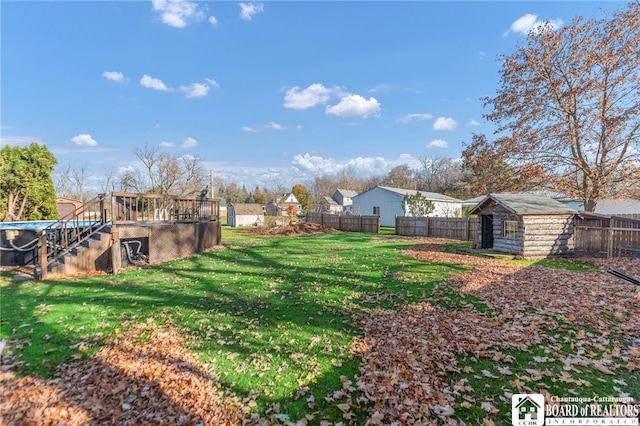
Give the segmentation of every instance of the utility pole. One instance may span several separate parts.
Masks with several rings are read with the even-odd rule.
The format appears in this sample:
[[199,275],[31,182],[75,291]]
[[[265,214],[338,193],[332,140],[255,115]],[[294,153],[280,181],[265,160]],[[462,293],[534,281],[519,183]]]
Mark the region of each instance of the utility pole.
[[215,198],[215,188],[214,177],[214,173],[212,169],[210,172],[210,191],[211,197],[209,198]]

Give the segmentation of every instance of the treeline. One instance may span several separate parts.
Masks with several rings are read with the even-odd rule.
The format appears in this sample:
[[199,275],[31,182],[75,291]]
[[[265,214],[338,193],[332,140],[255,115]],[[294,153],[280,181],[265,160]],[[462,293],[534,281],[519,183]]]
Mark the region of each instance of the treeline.
[[485,194],[488,189],[495,192],[534,189],[539,186],[536,182],[527,182],[517,177],[514,171],[505,164],[494,158],[477,158],[470,156],[479,154],[470,150],[467,158],[460,159],[445,157],[419,157],[419,167],[411,167],[407,164],[394,167],[388,173],[366,178],[359,178],[344,171],[334,176],[326,175],[318,176],[305,185],[297,184],[291,189],[278,184],[274,187],[259,186],[249,189],[231,182],[216,181],[215,197],[224,197],[228,203],[257,203],[264,204],[277,200],[287,193],[293,192],[306,210],[317,210],[326,195],[331,197],[337,189],[346,189],[361,193],[377,186],[385,186],[438,193],[461,199],[466,199]]

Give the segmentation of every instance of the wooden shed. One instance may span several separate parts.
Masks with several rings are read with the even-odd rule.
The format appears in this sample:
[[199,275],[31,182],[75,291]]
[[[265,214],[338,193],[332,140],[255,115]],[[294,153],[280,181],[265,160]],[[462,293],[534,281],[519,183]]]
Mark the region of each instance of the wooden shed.
[[478,231],[477,242],[479,247],[522,256],[526,258],[538,258],[551,256],[572,254],[574,250],[573,218],[577,211],[570,207],[549,197],[538,195],[501,193],[503,194],[489,194],[471,210],[471,214],[478,215],[480,224]]
[[83,205],[82,201],[77,199],[66,197],[57,197],[56,202],[57,200],[57,207],[60,217],[63,218],[73,213]]
[[259,204],[232,203],[227,206],[227,225],[234,227],[243,226],[254,226],[263,225],[265,217],[263,207]]

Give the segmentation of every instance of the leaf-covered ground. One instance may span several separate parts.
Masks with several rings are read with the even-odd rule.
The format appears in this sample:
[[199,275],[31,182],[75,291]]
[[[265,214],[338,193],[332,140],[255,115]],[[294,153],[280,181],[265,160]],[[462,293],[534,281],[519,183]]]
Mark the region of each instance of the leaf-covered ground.
[[[618,378],[617,373],[624,372],[637,379],[640,369],[640,301],[636,299],[634,287],[604,272],[576,272],[563,269],[508,263],[501,260],[444,252],[438,244],[426,244],[407,251],[410,255],[431,262],[452,263],[473,266],[472,270],[454,275],[435,292],[431,301],[406,306],[399,311],[376,310],[364,325],[365,337],[360,343],[360,352],[363,359],[363,374],[359,387],[373,404],[371,424],[394,422],[398,424],[431,424],[434,415],[453,425],[465,421],[456,410],[478,406],[488,414],[481,420],[486,424],[507,424],[508,417],[497,418],[499,404],[507,405],[513,393],[540,393],[553,396],[553,382],[559,381],[573,395],[590,396],[592,384],[586,377],[592,369],[599,374],[596,380],[608,383],[614,397],[640,397],[640,390],[636,384],[632,395],[628,394],[630,384]],[[608,261],[607,266],[614,266],[640,277],[640,259]],[[495,381],[501,387],[501,395],[473,388],[470,377],[480,378],[479,382]],[[453,293],[474,295],[481,304],[459,302],[458,308],[446,307]],[[514,356],[515,352],[541,354],[530,356],[534,364],[522,369]],[[560,363],[562,369],[552,368]],[[491,363],[480,363],[481,358]],[[452,374],[460,379],[451,380]]]
[[[304,385],[294,398],[305,402],[307,412],[295,420],[274,403],[261,412],[255,393],[239,396],[231,391],[215,365],[203,365],[194,354],[193,331],[173,324],[169,318],[123,323],[121,330],[89,358],[58,366],[48,380],[37,376],[19,377],[12,367],[11,355],[3,355],[0,377],[0,425],[161,424],[208,425],[274,424],[369,425],[486,424],[510,424],[510,397],[512,393],[534,392],[560,396],[587,395],[640,397],[640,302],[635,297],[635,287],[602,271],[609,265],[640,277],[640,260],[621,259],[611,262],[589,259],[599,267],[552,268],[539,264],[513,262],[447,251],[448,240],[411,240],[425,243],[408,249],[401,237],[382,236],[373,238],[373,242],[403,241],[396,249],[426,264],[445,265],[455,272],[432,287],[420,273],[400,269],[384,272],[384,278],[402,282],[414,295],[433,288],[415,303],[399,293],[355,293],[342,299],[342,307],[361,299],[363,308],[353,315],[362,332],[346,350],[363,360],[357,377],[340,377],[328,393],[320,397]],[[368,278],[362,271],[375,271],[375,266],[361,264],[359,273],[353,272],[337,281],[345,290],[354,283],[364,286]],[[325,268],[319,268],[313,284],[291,308],[305,310],[314,292],[323,288],[318,279]],[[318,368],[309,363],[313,360],[300,349],[289,355],[289,364],[311,371]],[[250,354],[247,361],[275,359],[270,351]],[[321,410],[335,410],[340,420],[328,421]],[[220,351],[237,344],[227,338],[219,342]],[[313,315],[339,315],[327,306]],[[239,337],[259,331],[243,329],[233,335]],[[278,328],[286,341],[290,329]],[[311,336],[310,346],[324,338]],[[285,352],[284,343],[276,342],[276,346]],[[304,313],[306,323],[316,321]],[[212,330],[213,341],[222,339]],[[336,354],[328,353],[338,366]],[[370,261],[382,263],[378,256]],[[288,290],[289,297],[297,287]],[[202,297],[196,304],[206,303]]]

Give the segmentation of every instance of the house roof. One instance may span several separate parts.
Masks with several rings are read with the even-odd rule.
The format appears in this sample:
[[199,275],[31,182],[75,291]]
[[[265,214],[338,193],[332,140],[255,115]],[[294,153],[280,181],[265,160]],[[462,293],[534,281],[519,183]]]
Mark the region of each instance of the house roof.
[[528,194],[499,193],[495,194],[489,194],[472,209],[470,213],[475,214],[479,212],[484,207],[492,203],[500,205],[515,214],[568,214],[577,212],[578,211],[558,201],[546,196]]
[[595,213],[610,214],[636,214],[640,213],[640,200],[628,199],[606,199],[598,202],[595,209]]
[[234,209],[235,215],[263,215],[264,213],[262,206],[263,205],[257,204],[237,203],[233,203],[228,205]]
[[338,192],[344,197],[352,198],[359,194],[356,191],[343,189],[337,189],[336,192]]
[[403,196],[410,195],[416,195],[414,194],[419,193],[424,197],[432,201],[436,201],[451,202],[462,203],[462,200],[461,200],[441,194],[432,192],[421,191],[406,189],[395,188],[389,187],[379,186],[375,188],[380,188],[384,190],[399,194]]
[[324,196],[323,198],[323,202],[328,204],[331,205],[339,205],[334,199],[328,196]]

